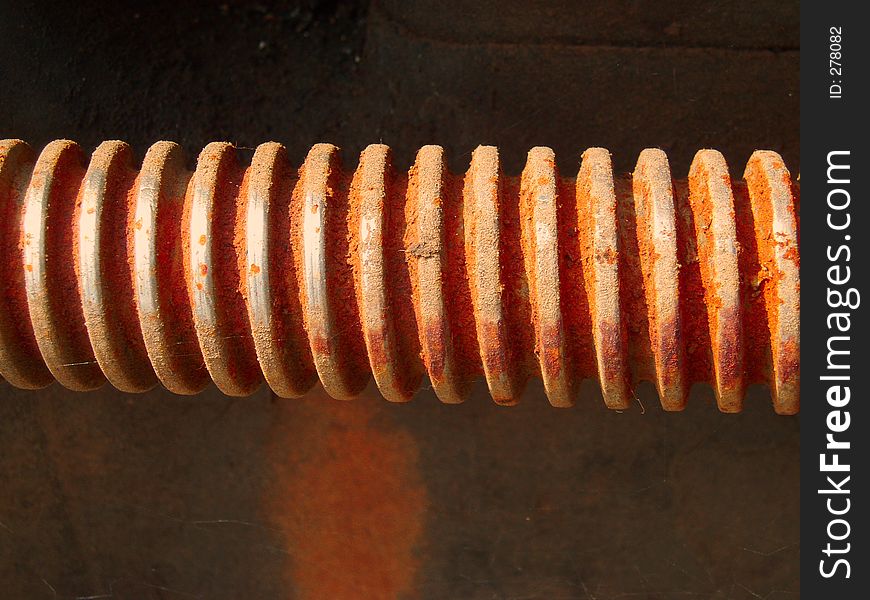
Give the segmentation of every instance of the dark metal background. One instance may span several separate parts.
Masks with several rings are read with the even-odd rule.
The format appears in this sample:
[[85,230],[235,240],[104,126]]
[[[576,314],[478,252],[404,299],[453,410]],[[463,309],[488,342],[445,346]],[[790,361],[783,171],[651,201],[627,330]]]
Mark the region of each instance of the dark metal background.
[[[582,599],[787,598],[799,595],[799,419],[774,416],[767,391],[753,388],[743,415],[720,415],[708,388],[696,389],[684,414],[662,414],[650,386],[638,388],[639,406],[623,414],[606,411],[593,385],[573,410],[551,409],[536,382],[516,408],[498,408],[482,390],[463,406],[443,406],[427,391],[406,406],[389,405],[372,392],[355,403],[339,403],[316,391],[302,401],[273,399],[265,389],[249,399],[228,399],[213,390],[194,398],[176,397],[160,390],[134,397],[108,389],[80,396],[55,387],[35,394],[0,385],[0,590],[3,598],[578,598]],[[563,173],[575,172],[582,149],[593,144],[610,148],[617,171],[629,171],[643,146],[664,147],[678,176],[684,176],[694,151],[704,146],[720,148],[737,176],[754,148],[779,150],[794,173],[798,173],[798,6],[769,0],[750,2],[484,2],[383,0],[370,6],[331,1],[283,5],[250,3],[34,6],[7,2],[0,9],[0,137],[23,137],[37,147],[59,136],[77,140],[89,149],[106,138],[125,139],[141,154],[152,141],[172,138],[194,155],[207,141],[226,139],[246,148],[271,139],[283,142],[298,163],[314,141],[342,144],[349,165],[367,143],[383,141],[394,148],[397,166],[407,167],[420,144],[442,143],[453,170],[463,171],[476,144],[498,144],[507,172],[518,173],[531,145],[553,146]]]

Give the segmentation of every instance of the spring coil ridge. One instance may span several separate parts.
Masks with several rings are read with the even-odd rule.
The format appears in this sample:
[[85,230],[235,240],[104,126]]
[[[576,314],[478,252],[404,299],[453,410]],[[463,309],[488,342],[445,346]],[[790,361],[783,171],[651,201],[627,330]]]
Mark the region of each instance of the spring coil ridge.
[[176,394],[196,394],[212,381],[228,396],[250,395],[265,381],[279,397],[299,397],[319,381],[333,398],[358,396],[373,375],[382,396],[394,402],[411,399],[426,374],[437,396],[446,403],[462,402],[482,375],[496,403],[515,404],[530,377],[540,377],[553,406],[572,406],[582,379],[596,379],[606,406],[619,410],[630,406],[638,381],[653,382],[665,411],[682,410],[692,384],[710,383],[722,412],[740,412],[748,384],[768,384],[776,413],[793,414],[799,411],[799,191],[778,153],[753,152],[741,180],[731,180],[723,155],[707,148],[696,153],[686,180],[674,180],[664,151],[643,149],[632,174],[614,178],[609,152],[598,147],[584,151],[576,178],[560,177],[551,148],[533,147],[520,177],[503,176],[496,147],[478,146],[465,176],[449,173],[441,146],[421,147],[409,172],[396,172],[387,145],[367,146],[355,171],[343,171],[336,146],[314,145],[299,169],[292,167],[280,143],[260,144],[248,165],[230,143],[207,144],[191,173],[179,146],[167,141],[152,145],[138,170],[130,146],[117,140],[101,143],[88,161],[76,142],[52,141],[38,155],[21,140],[5,140],[0,149],[0,375],[15,387],[39,389],[56,380],[71,390],[93,390],[108,382],[124,392],[144,392],[159,382]]

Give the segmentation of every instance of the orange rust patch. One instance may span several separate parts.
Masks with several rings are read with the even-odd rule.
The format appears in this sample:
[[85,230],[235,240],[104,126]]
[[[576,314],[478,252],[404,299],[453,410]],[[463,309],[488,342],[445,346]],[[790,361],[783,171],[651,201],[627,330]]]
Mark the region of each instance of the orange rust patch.
[[377,328],[369,331],[369,337],[371,342],[371,346],[369,350],[369,355],[372,369],[378,374],[386,372],[390,368],[389,359],[385,346],[386,341],[384,328]]
[[800,368],[800,354],[797,350],[797,343],[793,340],[788,340],[783,345],[778,359],[779,361],[780,377],[783,382],[790,382],[799,378]]
[[689,382],[702,381],[711,381],[713,376],[712,357],[710,349],[710,332],[705,301],[705,285],[702,276],[696,232],[695,217],[689,204],[687,181],[675,182],[674,200],[677,213],[676,226],[678,245],[678,261],[681,266],[680,287],[680,312],[683,325],[683,336],[686,341],[685,351],[687,378]]
[[[653,285],[651,266],[656,255],[649,236],[637,230],[638,218],[633,188],[630,182],[620,180],[615,183],[615,190],[617,197],[617,224],[620,245],[619,260],[620,290],[620,306],[626,323],[628,363],[632,368],[631,376],[634,381],[645,380],[653,382],[656,376],[654,353],[652,347],[652,336],[655,332],[655,319],[649,319],[649,305],[647,301],[647,294],[652,295],[651,289]],[[648,221],[650,217],[644,214],[641,219]],[[649,197],[645,202],[652,203]],[[643,265],[647,265],[646,274]]]
[[274,482],[265,499],[264,508],[268,518],[280,532],[290,554],[287,576],[296,597],[301,599],[398,598],[412,592],[421,563],[419,553],[423,538],[428,501],[426,490],[416,466],[418,451],[414,439],[405,431],[390,423],[379,400],[369,395],[351,403],[332,402],[321,391],[302,401],[303,407],[281,412],[268,449],[275,469]]
[[725,324],[724,329],[726,333],[719,341],[719,350],[721,378],[723,383],[723,387],[727,389],[733,389],[738,386],[742,375],[742,369],[741,354],[738,341],[741,336],[741,331],[736,329],[737,325],[740,321],[740,311],[723,310],[720,315],[720,320]]
[[448,300],[446,308],[451,328],[453,347],[458,377],[462,379],[471,379],[483,374],[472,303],[469,268],[469,256],[465,244],[463,212],[464,206],[464,176],[447,173],[445,177],[444,222],[445,234],[444,240],[447,256],[446,266],[444,274],[444,294]]
[[433,320],[426,325],[425,334],[427,341],[427,347],[429,351],[426,356],[427,362],[427,367],[430,378],[437,381],[441,380],[444,374],[445,360],[445,349],[441,333],[444,329],[444,323],[437,320]]
[[618,350],[621,346],[621,340],[622,334],[621,329],[617,324],[607,320],[602,320],[600,325],[601,349],[603,363],[602,376],[609,382],[615,382],[619,381],[621,369],[620,364],[622,356]]
[[507,346],[506,356],[516,371],[510,376],[518,382],[518,388],[522,389],[523,383],[531,373],[537,372],[539,368],[538,362],[534,352],[536,340],[532,320],[532,308],[529,296],[529,284],[523,258],[521,220],[531,215],[531,209],[521,215],[520,196],[520,177],[504,177],[504,184],[499,201],[499,206],[502,229],[499,239],[501,261],[501,276],[506,330],[511,339]]
[[416,215],[416,203],[408,202],[408,177],[397,175],[391,166],[387,176],[385,262],[388,299],[394,325],[393,334],[399,358],[398,373],[401,387],[412,395],[418,386],[424,370],[414,308],[412,291],[416,277],[412,275],[411,263],[416,261],[416,257],[410,253],[404,243],[409,227],[409,218],[413,221]]
[[413,320],[410,324],[416,327],[417,337],[421,343],[417,355],[422,359],[429,374],[432,378],[430,353],[432,345],[441,342],[431,336],[430,332],[437,335],[438,330],[426,327],[422,316],[421,297],[419,287],[419,229],[418,214],[419,192],[418,169],[416,164],[410,168],[407,176],[405,189],[404,204],[397,206],[397,210],[403,210],[402,220],[404,225],[401,243],[406,265],[409,281],[410,302]]
[[565,199],[559,204],[557,221],[560,253],[559,271],[560,275],[560,297],[562,301],[563,330],[570,362],[578,380],[596,375],[596,367],[590,308],[586,289],[581,249],[583,245],[578,225],[579,221],[577,202],[575,200],[576,181],[572,178],[558,179],[559,197]]
[[[682,366],[680,365],[678,352],[676,347],[668,344],[663,344],[659,349],[660,355],[663,365],[661,376],[662,383],[666,386],[672,385],[676,380]],[[681,341],[681,333],[676,322],[673,318],[655,325],[661,336],[662,340],[676,339]]]
[[485,359],[490,371],[490,375],[494,376],[498,376],[506,372],[509,367],[509,362],[506,355],[506,351],[502,350],[508,345],[508,340],[505,340],[498,323],[490,321],[484,321],[480,326],[482,337],[486,342]]
[[325,337],[320,335],[310,336],[310,343],[312,351],[317,354],[321,354],[327,357],[331,352],[331,346],[329,340]]
[[[767,381],[772,370],[772,359],[769,328],[769,314],[774,310],[776,281],[780,275],[774,261],[772,239],[764,240],[759,244],[756,236],[754,219],[746,184],[742,182],[734,182],[733,186],[735,205],[736,230],[741,250],[739,255],[741,279],[741,300],[743,308],[743,331],[749,333],[758,332],[755,342],[745,345],[745,366],[748,383]],[[759,216],[770,226],[772,222],[772,214],[766,201],[762,202],[764,214]]]
[[557,325],[549,324],[543,330],[542,334],[543,342],[542,347],[544,369],[549,376],[553,378],[558,378],[561,372],[564,360],[560,349],[562,342],[562,333]]

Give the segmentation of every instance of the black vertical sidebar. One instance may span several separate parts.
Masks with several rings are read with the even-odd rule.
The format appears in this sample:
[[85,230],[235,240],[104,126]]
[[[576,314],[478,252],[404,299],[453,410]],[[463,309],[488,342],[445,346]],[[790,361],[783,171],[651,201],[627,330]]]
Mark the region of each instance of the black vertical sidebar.
[[870,380],[867,319],[870,224],[868,209],[868,112],[870,106],[865,79],[869,64],[868,41],[870,33],[862,3],[839,1],[801,3],[801,162],[800,166],[801,344],[801,593],[808,599],[854,599],[870,597],[870,563],[868,559],[867,496],[870,457],[868,395]]

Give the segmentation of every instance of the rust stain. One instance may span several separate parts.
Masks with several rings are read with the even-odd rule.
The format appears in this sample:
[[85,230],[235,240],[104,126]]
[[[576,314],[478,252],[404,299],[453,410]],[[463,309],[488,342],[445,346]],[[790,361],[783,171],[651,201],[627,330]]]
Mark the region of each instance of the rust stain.
[[558,378],[561,374],[564,358],[561,351],[562,343],[562,334],[560,326],[553,323],[549,323],[543,328],[542,335],[542,349],[544,361],[543,362],[545,371],[553,378]]
[[486,321],[481,324],[481,336],[486,343],[485,347],[488,349],[484,359],[488,369],[492,375],[498,376],[506,372],[508,365],[506,353],[506,341],[504,338],[502,326],[498,322]]
[[718,358],[721,376],[727,387],[737,384],[742,367],[742,355],[739,341],[742,333],[737,326],[741,323],[740,310],[726,310],[721,312],[719,319],[722,333],[720,333]]
[[791,339],[783,344],[778,358],[780,371],[779,376],[784,381],[789,381],[798,380],[800,372],[800,353],[795,340]]
[[413,591],[421,567],[428,498],[417,464],[418,449],[412,436],[385,417],[383,404],[370,395],[351,403],[338,403],[319,392],[292,411],[282,411],[268,448],[275,469],[274,482],[265,498],[264,509],[269,519],[280,531],[290,555],[285,573],[295,599],[389,599],[401,597]]
[[661,360],[661,364],[659,368],[662,384],[666,386],[671,386],[678,378],[684,368],[679,359],[679,352],[677,346],[682,338],[679,326],[675,319],[669,319],[661,323],[656,324],[661,340],[658,353]]
[[368,331],[369,355],[373,371],[380,373],[388,370],[390,366],[390,361],[386,346],[387,340],[383,328],[377,327]]
[[332,352],[332,345],[327,337],[318,334],[310,335],[311,350],[315,355],[324,356],[329,356]]
[[443,379],[445,364],[445,349],[442,334],[444,330],[444,324],[439,320],[433,319],[426,323],[425,330],[425,337],[426,341],[425,346],[427,354],[427,362],[426,366],[430,377],[433,381],[439,382]]
[[623,372],[623,365],[624,355],[622,349],[622,334],[619,323],[615,323],[608,320],[603,320],[600,325],[600,335],[601,349],[603,357],[603,376],[607,382],[620,382],[621,375]]

